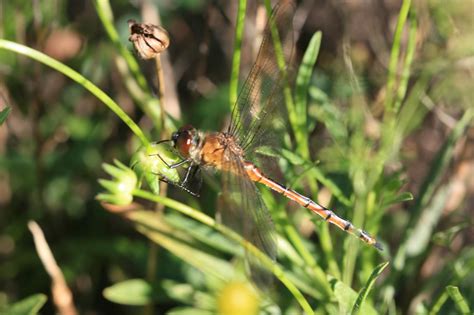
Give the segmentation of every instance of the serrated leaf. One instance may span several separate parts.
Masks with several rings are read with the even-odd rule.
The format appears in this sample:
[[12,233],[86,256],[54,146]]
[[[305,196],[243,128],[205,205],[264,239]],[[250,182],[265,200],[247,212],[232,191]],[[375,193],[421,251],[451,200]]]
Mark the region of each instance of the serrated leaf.
[[8,116],[11,111],[11,107],[7,107],[1,111],[0,112],[0,125],[2,125],[4,123]]
[[120,304],[129,305],[146,305],[150,303],[153,299],[153,288],[149,283],[142,279],[131,279],[113,285],[103,290],[104,297],[110,301]]
[[364,287],[363,287],[356,300],[353,306],[351,314],[354,315],[359,314],[359,312],[370,291],[372,288],[374,283],[377,278],[387,266],[388,266],[389,262],[386,262],[379,264],[373,271]]
[[2,314],[15,315],[33,315],[38,314],[39,311],[43,306],[47,300],[47,296],[43,294],[35,294],[17,302],[12,305]]

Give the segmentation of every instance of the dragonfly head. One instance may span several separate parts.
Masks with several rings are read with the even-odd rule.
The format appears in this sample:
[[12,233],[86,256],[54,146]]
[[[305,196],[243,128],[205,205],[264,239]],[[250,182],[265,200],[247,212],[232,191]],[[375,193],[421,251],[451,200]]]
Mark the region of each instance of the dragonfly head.
[[184,158],[188,158],[190,155],[190,150],[198,144],[199,137],[196,129],[191,125],[185,125],[172,134],[171,138],[173,145]]

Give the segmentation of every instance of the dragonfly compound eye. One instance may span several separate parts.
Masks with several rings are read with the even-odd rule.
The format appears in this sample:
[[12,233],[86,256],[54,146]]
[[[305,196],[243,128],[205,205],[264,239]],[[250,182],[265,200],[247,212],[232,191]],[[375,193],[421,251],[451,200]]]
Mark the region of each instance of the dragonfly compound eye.
[[189,157],[189,153],[192,146],[195,145],[196,139],[195,140],[196,129],[192,128],[187,128],[187,126],[180,128],[177,132],[173,133],[172,137],[175,147],[179,152],[182,156],[186,158]]

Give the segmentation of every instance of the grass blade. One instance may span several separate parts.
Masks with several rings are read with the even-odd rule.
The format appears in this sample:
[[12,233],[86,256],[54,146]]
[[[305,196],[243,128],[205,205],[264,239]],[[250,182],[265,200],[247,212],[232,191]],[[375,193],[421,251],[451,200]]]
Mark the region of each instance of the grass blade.
[[[357,299],[357,293],[349,286],[343,282],[335,280],[334,285],[334,295],[339,305],[339,314],[349,314],[351,309],[353,305]],[[361,307],[364,315],[374,315],[378,313],[370,303],[364,303]]]
[[404,0],[401,7],[399,16],[397,21],[396,32],[395,30],[393,45],[391,50],[389,66],[389,71],[387,83],[387,96],[385,102],[385,109],[391,112],[395,110],[393,102],[393,96],[396,77],[398,60],[399,60],[401,42],[402,32],[407,19],[411,4],[411,0]]
[[126,46],[121,42],[120,37],[116,29],[113,24],[114,19],[111,6],[109,1],[94,1],[97,13],[107,34],[109,38],[112,42],[117,48],[125,60],[130,70],[133,74],[139,84],[141,89],[145,90],[149,90],[149,87],[145,78],[140,69],[139,65],[136,60]]
[[100,100],[122,120],[140,140],[144,146],[149,146],[149,141],[140,128],[122,109],[115,101],[93,83],[76,71],[68,66],[54,59],[39,51],[17,43],[2,39],[0,39],[0,49],[5,49],[28,57],[44,64],[54,69],[68,77],[82,86],[90,92]]
[[230,82],[229,91],[230,112],[233,113],[232,109],[237,100],[238,94],[238,87],[240,67],[241,56],[242,40],[245,19],[245,15],[247,3],[246,0],[239,0],[237,14],[235,31],[234,46],[232,60],[232,66]]
[[417,241],[413,239],[413,231],[414,227],[419,220],[433,194],[438,183],[447,167],[452,157],[455,145],[466,129],[472,122],[472,118],[474,117],[474,109],[468,109],[456,125],[438,153],[430,167],[431,171],[425,179],[422,186],[416,203],[413,210],[411,220],[405,233],[406,237],[399,250],[394,260],[394,265],[397,270],[401,270],[404,266],[407,255],[407,244]]
[[[295,97],[295,111],[297,119],[295,122],[296,123],[295,130],[302,134],[301,137],[308,138],[307,119],[307,105],[309,85],[315,64],[319,53],[322,34],[319,30],[312,37],[304,55],[302,62],[299,68],[296,80]],[[302,153],[309,153],[308,142],[306,141],[298,141],[297,144],[301,147],[297,150]],[[303,157],[308,158],[308,155]]]
[[[109,1],[94,1],[96,11],[109,38],[118,50],[120,54],[117,58],[118,70],[124,78],[125,85],[132,97],[147,116],[151,118],[155,125],[155,126],[162,126],[161,116],[165,114],[156,109],[161,109],[160,100],[152,96],[151,93],[150,88],[145,77],[141,71],[139,64],[129,49],[124,45],[114,24],[114,18],[111,6]],[[126,64],[126,66],[121,66],[122,64]]]
[[232,279],[233,275],[233,271],[232,267],[228,262],[218,258],[204,251],[199,249],[200,243],[187,234],[179,230],[172,227],[165,222],[163,218],[150,211],[134,211],[126,216],[137,225],[137,230],[154,242],[165,248],[176,256],[180,258],[184,261],[205,273],[225,281]]
[[11,107],[7,107],[1,111],[0,112],[0,125],[2,125],[4,123],[8,116],[11,111]]
[[388,266],[389,262],[386,262],[379,264],[373,271],[368,280],[366,284],[362,289],[357,298],[352,309],[351,314],[354,315],[359,314],[359,312],[363,302],[364,302],[373,286],[374,283],[377,278],[387,266]]
[[313,310],[306,299],[301,292],[287,276],[285,272],[278,263],[271,259],[263,253],[252,244],[245,240],[238,234],[229,228],[217,223],[215,220],[205,214],[175,200],[160,196],[138,189],[133,192],[135,196],[159,203],[160,203],[192,218],[215,229],[230,239],[237,242],[259,261],[263,267],[272,272],[279,281],[281,281],[290,292],[300,305],[303,310],[308,314],[314,314]]
[[39,313],[39,311],[47,301],[47,296],[43,294],[34,294],[17,302],[9,307],[3,314],[27,315],[35,315]]
[[410,14],[410,18],[409,37],[407,47],[406,56],[404,61],[399,84],[397,91],[393,108],[394,112],[398,113],[401,106],[402,102],[406,95],[410,73],[411,66],[413,61],[414,55],[416,49],[417,25],[416,14],[412,11]]

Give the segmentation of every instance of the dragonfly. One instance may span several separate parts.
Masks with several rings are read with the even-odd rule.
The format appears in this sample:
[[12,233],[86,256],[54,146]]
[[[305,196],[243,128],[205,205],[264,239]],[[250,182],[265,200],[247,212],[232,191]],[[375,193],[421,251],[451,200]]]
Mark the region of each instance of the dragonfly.
[[382,249],[380,243],[365,231],[354,226],[351,222],[340,217],[331,210],[292,189],[285,186],[270,178],[252,161],[261,147],[269,145],[268,140],[272,131],[273,117],[284,114],[284,102],[283,87],[286,69],[282,68],[278,61],[275,34],[272,30],[277,30],[282,54],[285,59],[290,59],[293,44],[292,23],[294,8],[292,1],[283,0],[274,9],[268,21],[255,63],[243,85],[231,113],[231,121],[223,132],[208,132],[199,130],[191,125],[184,125],[171,135],[171,139],[161,141],[170,141],[183,160],[169,167],[174,168],[185,164],[188,171],[179,185],[189,191],[193,190],[187,186],[193,176],[198,176],[200,169],[209,170],[218,170],[221,174],[222,189],[219,201],[220,213],[223,223],[231,227],[273,260],[276,256],[276,250],[273,221],[255,183],[263,185],[291,200],[321,217],[326,221],[355,236],[364,242],[380,250]]

